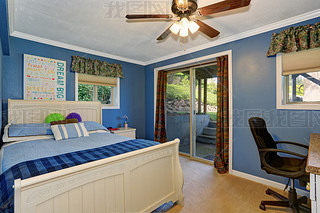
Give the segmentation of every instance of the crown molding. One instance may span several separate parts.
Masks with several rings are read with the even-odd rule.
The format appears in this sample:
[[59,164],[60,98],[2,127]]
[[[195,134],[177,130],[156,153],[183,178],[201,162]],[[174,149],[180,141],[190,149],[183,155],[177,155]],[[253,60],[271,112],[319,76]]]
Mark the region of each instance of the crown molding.
[[8,0],[7,2],[8,6],[9,30],[10,36],[11,36],[28,40],[37,42],[67,49],[86,53],[104,57],[108,58],[122,61],[140,65],[145,66],[146,64],[147,63],[141,61],[115,55],[86,48],[61,42],[44,38],[35,36],[30,34],[23,33],[15,30],[14,28],[15,0]]
[[201,45],[195,47],[189,48],[184,51],[175,52],[175,53],[159,58],[152,60],[146,61],[145,64],[148,65],[163,61],[195,52],[198,51],[206,49],[238,40],[246,38],[273,30],[304,21],[315,18],[320,17],[320,9],[319,9],[293,17],[269,24],[258,28],[234,35]]
[[9,0],[7,1],[8,15],[7,13],[8,17],[8,22],[9,34],[11,35],[13,33],[14,19],[15,9],[14,11],[15,0]]
[[24,39],[41,43],[46,44],[57,47],[60,47],[66,49],[77,51],[94,55],[122,61],[140,65],[146,65],[144,62],[119,56],[102,52],[90,49],[77,46],[65,43],[52,40],[43,38],[28,34],[17,31],[12,31],[11,36]]

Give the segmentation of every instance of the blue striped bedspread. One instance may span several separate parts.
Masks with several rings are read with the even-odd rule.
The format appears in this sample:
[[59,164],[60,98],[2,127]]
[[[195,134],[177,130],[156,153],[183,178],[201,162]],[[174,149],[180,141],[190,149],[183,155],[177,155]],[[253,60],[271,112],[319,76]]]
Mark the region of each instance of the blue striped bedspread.
[[141,139],[135,139],[114,144],[96,148],[84,150],[48,157],[23,162],[15,165],[8,169],[0,175],[0,190],[1,194],[0,205],[0,212],[7,213],[14,213],[14,191],[13,187],[15,179],[25,179],[52,172],[90,162],[137,150],[160,144],[157,142]]

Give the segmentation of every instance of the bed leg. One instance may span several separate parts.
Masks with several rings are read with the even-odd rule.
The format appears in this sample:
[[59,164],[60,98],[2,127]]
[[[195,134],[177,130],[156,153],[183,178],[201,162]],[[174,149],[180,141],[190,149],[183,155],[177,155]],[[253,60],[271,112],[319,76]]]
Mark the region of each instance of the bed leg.
[[179,205],[183,207],[184,205],[184,195],[181,191],[177,202],[175,202]]
[[[179,189],[178,200],[176,203],[182,206],[184,206],[184,196],[183,192],[184,178],[182,168],[180,162],[179,154],[177,154],[176,159],[177,171],[178,185]],[[179,145],[180,141],[179,139],[175,139],[179,141],[179,143],[177,143],[176,150],[177,148],[177,153],[179,153]]]
[[15,180],[14,181],[14,187],[13,185],[14,191],[14,211],[15,213],[19,213],[23,212],[21,210],[21,180],[20,178]]

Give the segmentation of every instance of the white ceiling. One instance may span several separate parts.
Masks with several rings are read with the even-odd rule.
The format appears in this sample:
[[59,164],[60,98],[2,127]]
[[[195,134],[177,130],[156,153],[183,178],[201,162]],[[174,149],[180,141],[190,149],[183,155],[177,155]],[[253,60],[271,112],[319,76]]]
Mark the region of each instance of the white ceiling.
[[[279,22],[285,20],[281,25],[290,24],[290,19],[303,20],[307,17],[315,17],[320,16],[320,0],[252,0],[250,6],[200,18],[203,21],[221,32],[218,37],[211,39],[198,32],[184,40],[172,34],[164,41],[156,41],[157,37],[173,23],[169,21],[128,21],[123,17],[128,13],[170,13],[171,0],[134,0],[130,1],[120,0],[64,0],[19,0],[9,1],[10,30],[12,35],[77,50],[95,54],[142,64],[148,64],[172,56],[176,53],[181,54],[186,48],[186,53],[197,49],[215,45],[240,35],[248,34],[258,28],[272,29],[272,26],[278,26]],[[199,7],[205,6],[221,0],[198,0]]]

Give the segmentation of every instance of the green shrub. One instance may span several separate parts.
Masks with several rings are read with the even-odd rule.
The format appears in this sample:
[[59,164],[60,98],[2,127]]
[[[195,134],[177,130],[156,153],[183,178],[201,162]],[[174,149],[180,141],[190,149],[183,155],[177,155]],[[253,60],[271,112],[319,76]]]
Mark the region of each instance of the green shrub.
[[[189,81],[188,79],[184,79],[178,84],[168,84],[167,87],[167,99],[172,100],[189,100],[190,102],[190,96]],[[217,90],[216,83],[209,83],[207,86],[207,101],[208,105],[215,106],[217,103]],[[203,93],[204,89],[202,83],[202,93],[201,91],[202,97],[201,99],[203,103],[204,98]],[[195,89],[196,93],[196,100],[198,100],[198,88]]]
[[93,85],[85,84],[80,84],[79,82],[78,87],[78,100],[81,101],[93,101]]

